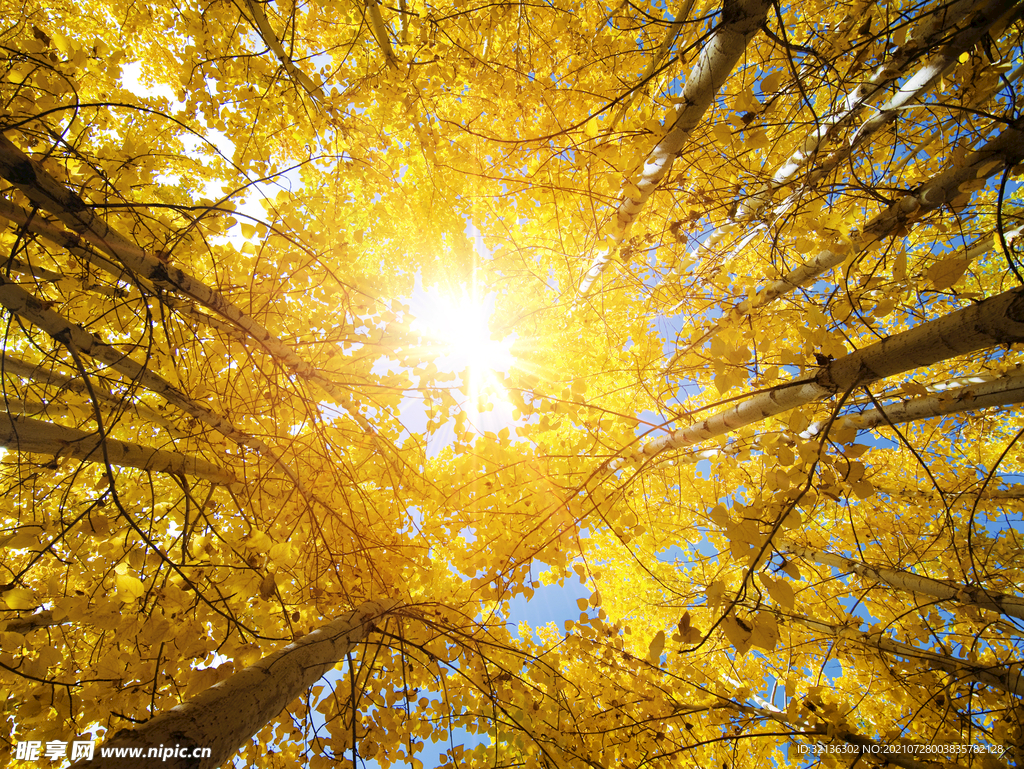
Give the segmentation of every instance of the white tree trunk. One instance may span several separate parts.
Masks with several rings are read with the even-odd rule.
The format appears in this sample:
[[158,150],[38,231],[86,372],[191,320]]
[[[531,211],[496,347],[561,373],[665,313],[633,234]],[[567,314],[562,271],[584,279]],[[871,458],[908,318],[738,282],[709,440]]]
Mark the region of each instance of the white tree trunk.
[[[158,764],[169,769],[215,769],[227,761],[259,731],[374,631],[375,625],[402,604],[400,600],[384,599],[365,603],[297,641],[273,653],[187,701],[134,728],[119,731],[101,747],[155,747],[211,748],[211,756],[202,760],[171,758]],[[75,764],[72,769],[103,769],[115,765],[124,769],[152,769],[154,759],[109,759],[106,763],[98,755],[92,760]]]
[[[134,274],[165,290],[182,293],[215,314],[224,317],[247,334],[290,370],[325,387],[332,396],[340,399],[341,388],[328,380],[284,343],[218,292],[181,270],[157,259],[108,226],[76,195],[51,177],[41,165],[24,154],[0,133],[0,175],[12,182],[35,204],[57,216],[75,235],[64,233],[43,223],[28,228],[66,247],[74,247],[77,237],[81,237],[125,265]],[[17,222],[29,220],[27,215],[8,203],[0,208],[0,213]],[[110,270],[120,281],[125,273],[106,260],[87,256],[97,266]]]
[[1024,696],[1024,679],[1015,671],[1002,664],[986,666],[955,658],[936,652],[919,649],[911,645],[886,638],[878,633],[864,632],[850,626],[838,626],[801,616],[787,615],[783,617],[818,633],[827,633],[837,638],[854,642],[862,646],[909,659],[919,660],[934,668],[950,673],[959,679],[970,678],[977,682],[1017,696]]
[[109,297],[122,298],[128,295],[123,291],[115,287],[87,282],[74,277],[68,276],[34,265],[28,264],[14,257],[9,257],[2,269],[34,278],[39,281],[57,284],[64,281],[72,281],[80,286],[81,290]]
[[1022,12],[1018,0],[994,0],[973,18],[969,26],[953,37],[949,44],[917,71],[914,76],[901,86],[900,90],[858,127],[854,136],[844,145],[827,156],[811,173],[803,186],[805,191],[842,163],[871,136],[895,121],[901,112],[911,105],[923,94],[932,88],[955,68],[961,55],[972,50],[981,38],[1010,12],[1017,16]]
[[[112,276],[117,282],[132,285],[132,277],[122,268],[92,248],[83,245],[79,235],[59,228],[43,218],[39,213],[30,213],[6,200],[0,199],[0,215],[27,231],[44,238],[63,249]],[[2,157],[2,147],[0,147],[0,157]]]
[[[940,416],[994,407],[999,407],[1024,402],[1024,375],[1017,375],[940,393],[903,402],[883,405],[883,411],[873,408],[851,415],[846,415],[836,422],[834,429],[850,428],[862,430],[928,419]],[[805,439],[817,436],[826,424],[819,422],[812,425],[800,435]]]
[[678,6],[663,40],[636,85],[623,99],[606,131],[612,132],[632,104],[636,94],[653,76],[678,36],[693,7],[695,0],[679,0]]
[[[915,41],[909,41],[898,49],[893,57],[874,72],[867,82],[856,87],[846,99],[843,109],[824,118],[785,163],[780,166],[769,183],[755,195],[739,204],[736,218],[741,220],[754,217],[769,203],[775,191],[788,183],[815,158],[823,144],[839,130],[850,124],[867,105],[884,93],[890,85],[904,75],[905,68],[920,52],[934,46],[969,13],[974,4],[973,0],[962,0],[951,6],[941,6],[918,28]],[[895,119],[899,111],[934,85],[950,67],[954,66],[963,52],[969,51],[994,24],[1017,4],[1019,0],[993,0],[971,19],[969,25],[954,35],[941,51],[918,70],[884,106],[858,127],[856,136],[840,150],[831,154],[825,165],[815,169],[811,180],[800,186],[803,192],[837,165],[871,135]]]
[[38,420],[0,413],[0,447],[13,451],[51,455],[55,457],[76,459],[85,462],[100,463],[104,461],[104,446],[111,465],[175,474],[187,475],[224,485],[234,485],[239,481],[229,469],[219,467],[207,461],[175,452],[150,448],[107,438],[102,442],[98,433],[91,433]]
[[875,582],[883,582],[897,589],[919,594],[942,600],[951,600],[989,610],[1020,619],[1024,619],[1024,599],[958,583],[944,581],[918,575],[901,570],[873,566],[838,555],[785,541],[780,541],[777,546],[784,552],[825,566],[834,567]]
[[[146,257],[140,273],[138,260],[127,262],[133,268],[134,277],[94,250],[81,246],[80,235],[62,230],[0,198],[0,215],[65,249],[111,275],[120,282],[132,283],[143,280],[157,288],[184,293],[189,300],[179,300],[168,293],[161,297],[162,303],[198,322],[215,329],[245,344],[255,342],[291,372],[319,385],[338,403],[342,403],[351,416],[367,434],[374,434],[372,427],[349,401],[348,392],[301,358],[286,345],[220,295],[179,270],[164,265],[130,244],[130,248]],[[0,134],[0,173],[4,172],[5,140]],[[205,314],[192,305],[193,301],[228,320]],[[31,161],[15,148],[14,152],[31,165]],[[120,253],[108,250],[117,259]],[[52,186],[62,189],[51,178]],[[211,302],[203,300],[211,296],[215,299]]]
[[969,155],[961,165],[952,167],[936,176],[871,219],[855,239],[852,248],[841,251],[823,250],[811,261],[796,268],[757,293],[752,300],[744,300],[730,314],[735,317],[747,314],[753,309],[767,304],[799,287],[812,283],[825,273],[849,259],[861,250],[889,236],[901,226],[946,204],[961,194],[958,189],[961,184],[982,177],[991,177],[1009,165],[1014,165],[1024,160],[1024,121],[1017,121],[1012,127],[1004,129],[997,137]]
[[44,610],[36,613],[6,620],[6,622],[0,619],[0,631],[5,632],[10,632],[25,635],[37,629],[55,626],[63,623],[54,620],[51,610]]
[[374,38],[382,50],[388,67],[397,68],[398,62],[391,45],[388,33],[388,28],[379,7],[379,0],[366,0],[366,10],[369,17],[369,26]]
[[254,25],[263,40],[279,60],[291,79],[299,85],[312,97],[318,100],[322,100],[323,92],[294,62],[284,49],[278,37],[274,31],[259,2],[252,0],[245,0],[245,6],[253,18]]
[[770,4],[764,0],[724,0],[722,19],[685,83],[681,103],[675,107],[668,117],[668,131],[648,156],[637,186],[639,193],[621,200],[606,236],[612,240],[610,246],[602,247],[582,280],[579,291],[580,296],[585,295],[619,249],[645,204],[670,171],[673,161],[729,76],[748,44],[763,23]]
[[[1012,484],[1003,488],[991,488],[987,486],[982,489],[953,490],[946,492],[957,497],[966,496],[976,497],[981,496],[983,502],[987,500],[1003,502],[1010,501],[1024,501],[1024,485],[1018,484]],[[937,491],[917,488],[901,487],[886,487],[874,484],[877,491],[893,496],[902,496],[910,498],[925,498],[937,496]]]
[[[35,365],[0,352],[0,373],[27,379],[42,385],[56,385],[60,391],[70,391],[89,396],[89,391],[84,382],[77,378],[64,375],[39,365]],[[99,400],[116,408],[129,409],[147,421],[162,427],[175,437],[184,437],[184,433],[157,411],[126,397],[116,395],[100,385],[97,381],[92,381],[92,392]],[[46,409],[58,404],[51,402],[42,404]],[[11,405],[12,401],[7,399],[8,410],[14,410]],[[35,411],[31,413],[42,413],[42,411]],[[30,413],[29,409],[23,413]]]
[[159,395],[173,405],[208,425],[239,445],[248,446],[264,451],[270,451],[263,441],[238,431],[228,420],[202,405],[195,402],[168,382],[113,347],[106,344],[80,327],[72,324],[15,284],[0,276],[0,304],[44,331],[62,344],[71,344],[77,352],[104,362],[133,382]]
[[[754,396],[703,421],[652,441],[642,447],[641,454],[649,457],[665,450],[690,446],[820,399],[880,380],[911,369],[998,345],[1024,342],[1024,289],[1013,289],[974,305],[923,324],[831,362],[812,379],[795,381]],[[611,463],[613,469],[622,463]]]

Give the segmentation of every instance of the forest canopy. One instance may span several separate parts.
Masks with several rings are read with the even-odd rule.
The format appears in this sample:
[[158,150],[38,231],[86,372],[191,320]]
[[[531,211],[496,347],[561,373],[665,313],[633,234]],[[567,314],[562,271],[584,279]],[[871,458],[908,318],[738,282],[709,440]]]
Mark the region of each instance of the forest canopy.
[[[1024,165],[1024,7],[1013,0],[770,3],[764,0],[460,2],[275,0],[157,2],[0,0],[0,285],[3,409],[0,419],[0,758],[27,759],[26,740],[142,745],[159,733],[220,751],[196,765],[573,768],[826,766],[1011,767],[1024,762],[1022,443],[1024,307],[1020,181]],[[513,605],[572,582],[588,596],[560,626],[509,622]],[[255,669],[277,696],[249,712],[241,703]],[[206,706],[224,717],[187,730],[174,720]]]

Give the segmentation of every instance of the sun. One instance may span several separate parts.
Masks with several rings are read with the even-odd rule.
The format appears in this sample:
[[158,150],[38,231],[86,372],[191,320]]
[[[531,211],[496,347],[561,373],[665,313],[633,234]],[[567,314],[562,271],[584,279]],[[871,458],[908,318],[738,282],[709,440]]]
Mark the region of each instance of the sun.
[[456,396],[473,429],[479,432],[500,429],[513,423],[513,409],[504,383],[506,374],[516,365],[513,350],[516,334],[499,335],[492,330],[495,295],[462,288],[451,290],[417,288],[412,303],[413,326],[428,342],[426,354],[437,370],[460,376],[462,394]]
[[514,334],[498,340],[491,331],[490,325],[494,302],[494,294],[479,296],[477,292],[464,289],[444,291],[437,288],[418,290],[414,298],[412,312],[416,319],[414,325],[432,344],[432,352],[438,357],[434,362],[440,368],[459,373],[467,369],[480,373],[507,371],[513,363],[512,345]]

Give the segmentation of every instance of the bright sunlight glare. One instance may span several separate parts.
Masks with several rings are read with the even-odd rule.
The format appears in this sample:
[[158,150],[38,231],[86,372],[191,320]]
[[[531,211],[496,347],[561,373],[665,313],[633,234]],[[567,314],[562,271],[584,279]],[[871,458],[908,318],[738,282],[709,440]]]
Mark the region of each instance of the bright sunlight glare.
[[445,290],[438,287],[423,288],[418,283],[411,302],[411,312],[415,319],[411,327],[429,341],[424,355],[440,370],[460,374],[466,398],[463,407],[476,430],[499,429],[512,423],[512,410],[501,374],[508,372],[514,364],[513,345],[517,337],[513,333],[499,339],[492,334],[490,323],[494,305],[494,294],[481,295],[476,291],[463,288]]
[[493,338],[489,325],[494,302],[493,294],[481,298],[465,290],[445,292],[435,287],[417,292],[413,299],[412,313],[416,318],[413,327],[433,343],[432,353],[438,357],[434,361],[438,368],[460,373],[468,368],[476,375],[507,371],[513,363],[512,345],[515,335],[509,335],[501,340]]

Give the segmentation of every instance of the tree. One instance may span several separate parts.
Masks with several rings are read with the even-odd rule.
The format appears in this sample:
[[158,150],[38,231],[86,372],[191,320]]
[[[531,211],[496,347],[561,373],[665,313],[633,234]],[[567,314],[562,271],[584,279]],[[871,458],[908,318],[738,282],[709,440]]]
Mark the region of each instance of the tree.
[[[751,0],[657,4],[200,3],[180,5],[54,2],[4,5],[0,213],[6,265],[0,276],[4,317],[0,589],[8,757],[19,740],[65,740],[98,727],[112,746],[180,740],[253,765],[422,764],[427,739],[454,766],[753,766],[848,759],[910,767],[1020,763],[1021,731],[1019,420],[1024,308],[1017,248],[1023,222],[1017,182],[1023,159],[1021,5],[1011,0],[777,5]],[[494,372],[480,352],[464,372],[444,367],[453,340],[433,339],[414,322],[410,298],[420,283],[492,296],[494,335],[516,334],[514,367]],[[508,627],[511,599],[578,578],[591,593],[562,627]],[[254,677],[271,681],[277,699],[244,698],[217,723],[193,715],[225,693],[251,691]],[[799,759],[796,745],[834,752]]]

